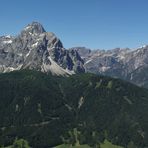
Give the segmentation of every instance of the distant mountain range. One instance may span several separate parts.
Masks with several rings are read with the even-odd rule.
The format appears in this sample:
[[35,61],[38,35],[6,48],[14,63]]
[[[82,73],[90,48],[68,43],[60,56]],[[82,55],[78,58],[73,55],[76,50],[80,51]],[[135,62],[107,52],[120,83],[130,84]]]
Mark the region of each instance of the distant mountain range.
[[107,75],[113,77],[120,78],[131,82],[140,86],[148,87],[148,46],[145,45],[145,46],[133,50],[128,48],[122,49],[118,48],[110,50],[91,50],[84,47],[77,47],[70,49],[72,50],[76,50],[84,61],[84,67],[86,72],[90,72],[91,73]]
[[147,72],[148,68],[148,46],[144,46],[134,50],[127,48],[123,49],[118,48],[110,50],[94,50],[88,49],[84,47],[76,47],[66,50],[63,46],[62,42],[56,37],[54,33],[46,32],[42,25],[37,22],[33,22],[25,27],[20,34],[14,37],[12,36],[4,36],[0,37],[0,73],[9,72],[14,70],[27,69],[33,69],[44,72],[51,73],[57,75],[70,75],[76,73],[81,73],[88,72],[98,74],[106,75],[123,79],[131,82],[140,86],[148,87],[148,76]]
[[110,50],[91,50],[84,47],[76,47],[71,49],[71,50],[75,50],[79,53],[81,57],[84,61],[84,67],[86,72],[89,72],[97,74],[107,75],[112,77],[119,78],[129,81],[137,85],[141,86],[148,87],[148,46],[145,45],[145,46],[133,50],[128,48],[122,49],[118,48]]

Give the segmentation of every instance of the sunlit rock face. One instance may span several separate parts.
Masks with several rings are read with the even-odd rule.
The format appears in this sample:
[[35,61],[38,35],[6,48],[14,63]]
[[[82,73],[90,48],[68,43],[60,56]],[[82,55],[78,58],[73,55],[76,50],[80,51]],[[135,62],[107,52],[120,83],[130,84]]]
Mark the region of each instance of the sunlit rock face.
[[64,75],[77,73],[84,72],[83,63],[83,61],[76,50],[69,51],[67,50],[63,47],[61,40],[57,38],[55,34],[50,32],[46,32],[42,25],[41,24],[37,22],[32,22],[34,23],[29,24],[23,29],[19,35],[14,37],[10,36],[4,36],[0,37],[0,72],[9,72],[14,70],[27,69],[33,69],[45,72],[49,72],[58,75]]

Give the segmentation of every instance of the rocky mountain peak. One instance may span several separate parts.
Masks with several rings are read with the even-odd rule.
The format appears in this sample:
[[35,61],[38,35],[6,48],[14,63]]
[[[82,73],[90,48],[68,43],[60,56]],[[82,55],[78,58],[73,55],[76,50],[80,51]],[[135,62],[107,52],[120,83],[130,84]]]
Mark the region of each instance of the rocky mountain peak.
[[50,32],[46,32],[42,25],[40,23],[36,22],[32,22],[32,23],[27,25],[19,35],[13,38],[9,36],[6,36],[0,37],[0,72],[8,72],[16,70],[25,69],[32,69],[40,71],[54,74],[59,75],[67,75],[75,73],[84,72],[83,61],[77,52],[73,52],[65,49],[61,41],[60,40],[54,33]]
[[23,29],[22,33],[36,34],[40,34],[46,32],[44,28],[40,23],[36,22],[33,22],[29,24]]

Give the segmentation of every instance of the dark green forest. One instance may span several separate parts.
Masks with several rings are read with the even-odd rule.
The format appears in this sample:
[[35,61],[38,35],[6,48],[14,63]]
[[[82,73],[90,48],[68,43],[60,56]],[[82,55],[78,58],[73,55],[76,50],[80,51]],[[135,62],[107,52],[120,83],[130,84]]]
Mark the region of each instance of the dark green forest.
[[91,147],[95,147],[101,143],[106,139],[112,143],[118,145],[120,145],[126,148],[144,148],[148,147],[148,89],[141,88],[127,82],[121,80],[103,76],[99,76],[92,74],[78,74],[67,77],[60,77],[35,71],[25,70],[20,71],[15,71],[10,73],[0,74],[0,144],[4,146],[8,146],[12,144],[16,138],[20,139],[24,139],[28,141],[31,147],[36,148],[47,148],[59,145],[64,143],[67,144],[87,144]]

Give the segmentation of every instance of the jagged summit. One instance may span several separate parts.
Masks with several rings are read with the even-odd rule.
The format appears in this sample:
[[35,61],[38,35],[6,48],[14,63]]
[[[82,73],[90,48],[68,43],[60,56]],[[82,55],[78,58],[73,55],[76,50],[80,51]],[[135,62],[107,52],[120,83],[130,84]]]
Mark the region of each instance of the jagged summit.
[[64,75],[82,72],[84,72],[83,63],[83,61],[76,51],[72,51],[66,50],[63,46],[62,42],[60,40],[55,34],[50,32],[46,32],[42,25],[40,23],[36,22],[31,22],[33,23],[27,25],[19,35],[13,38],[9,37],[0,37],[0,72],[9,72],[14,70],[27,69],[32,69],[40,71],[54,74],[59,75]]
[[29,24],[23,29],[23,32],[28,32],[32,34],[40,34],[46,32],[43,26],[38,22],[33,22]]

